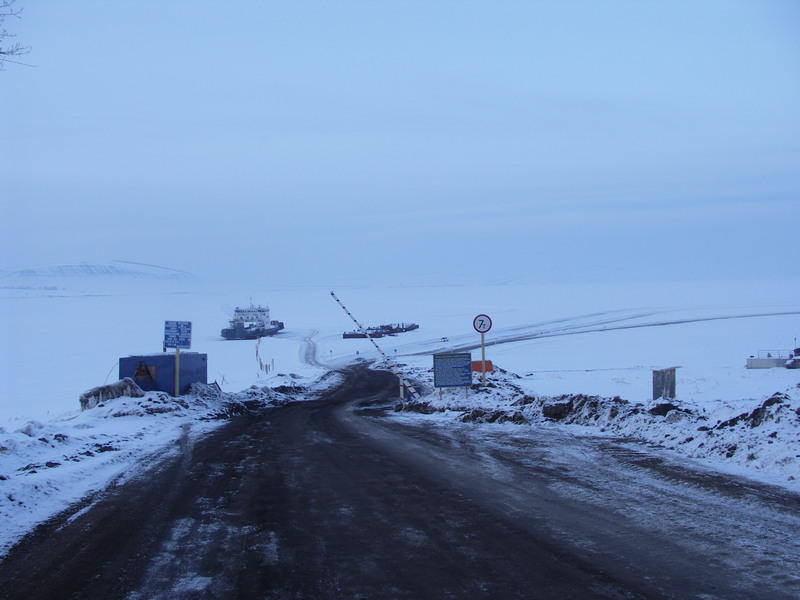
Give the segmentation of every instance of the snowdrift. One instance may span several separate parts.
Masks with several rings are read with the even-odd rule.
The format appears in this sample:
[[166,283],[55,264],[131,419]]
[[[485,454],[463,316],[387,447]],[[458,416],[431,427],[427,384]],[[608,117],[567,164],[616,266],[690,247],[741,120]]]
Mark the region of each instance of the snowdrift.
[[605,435],[627,438],[675,451],[692,458],[713,462],[715,466],[752,476],[759,476],[795,489],[800,489],[800,385],[763,398],[720,403],[714,407],[686,400],[658,400],[648,403],[632,402],[621,398],[579,394],[547,396],[533,394],[527,389],[525,380],[500,368],[487,375],[487,387],[474,385],[467,394],[462,389],[441,393],[431,390],[430,373],[419,370],[415,373],[421,387],[430,391],[418,401],[398,405],[397,410],[432,415],[438,414],[461,422],[498,424],[507,423],[532,426],[571,426],[576,434]]
[[46,423],[30,421],[14,431],[0,431],[0,556],[36,525],[71,507],[90,505],[94,497],[110,485],[126,480],[155,462],[184,451],[197,437],[222,424],[230,417],[284,403],[311,392],[302,382],[288,376],[289,383],[272,387],[255,385],[239,393],[225,393],[214,385],[194,384],[189,394],[176,398],[162,392],[144,392],[130,379],[90,390],[81,396],[82,410],[67,418]]

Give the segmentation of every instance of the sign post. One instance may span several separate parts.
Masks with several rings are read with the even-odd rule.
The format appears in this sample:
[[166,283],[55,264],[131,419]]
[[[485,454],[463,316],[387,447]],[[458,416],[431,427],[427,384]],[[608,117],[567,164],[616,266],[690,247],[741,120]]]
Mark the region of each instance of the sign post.
[[482,385],[486,385],[486,370],[485,347],[485,333],[491,329],[492,325],[491,319],[488,315],[480,314],[473,319],[473,328],[481,334],[481,361]]
[[175,348],[174,397],[180,396],[180,348],[190,349],[191,345],[191,333],[192,323],[184,321],[165,321],[164,338],[163,348]]

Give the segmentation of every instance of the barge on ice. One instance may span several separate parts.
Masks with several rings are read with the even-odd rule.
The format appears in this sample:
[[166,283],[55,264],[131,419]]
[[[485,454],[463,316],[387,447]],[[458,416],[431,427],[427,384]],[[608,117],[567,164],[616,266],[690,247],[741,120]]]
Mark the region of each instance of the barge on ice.
[[362,331],[353,331],[343,333],[343,339],[356,338],[366,338],[368,333],[370,338],[380,338],[387,335],[391,335],[414,330],[419,328],[419,325],[415,323],[396,323],[394,324],[386,324],[375,327],[370,327],[366,328],[366,333]]
[[252,304],[248,307],[236,307],[234,313],[234,317],[230,320],[229,327],[221,330],[221,337],[230,340],[238,340],[257,339],[262,337],[274,335],[284,328],[284,323],[276,320],[270,320],[269,307],[263,306],[256,306]]

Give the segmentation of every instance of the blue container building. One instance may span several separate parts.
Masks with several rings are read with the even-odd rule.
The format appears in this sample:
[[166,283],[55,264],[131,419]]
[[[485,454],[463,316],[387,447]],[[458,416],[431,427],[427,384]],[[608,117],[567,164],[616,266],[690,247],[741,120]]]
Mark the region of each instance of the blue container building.
[[[119,378],[131,377],[143,391],[162,391],[174,396],[175,386],[175,353],[158,353],[146,355],[134,355],[119,359]],[[195,352],[180,352],[179,361],[179,394],[183,395],[187,392],[192,383],[207,383],[207,355]]]

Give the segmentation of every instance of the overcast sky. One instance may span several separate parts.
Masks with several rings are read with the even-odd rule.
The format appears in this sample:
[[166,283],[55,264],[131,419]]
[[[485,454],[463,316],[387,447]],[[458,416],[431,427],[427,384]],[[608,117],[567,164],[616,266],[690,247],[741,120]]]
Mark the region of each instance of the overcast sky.
[[800,3],[793,0],[711,1],[386,1],[20,0],[23,18],[5,24],[32,52],[0,73],[2,140],[2,267],[15,268],[79,261],[131,260],[187,270],[203,275],[257,273],[260,278],[367,278],[383,267],[408,282],[414,274],[489,278],[517,273],[530,280],[558,270],[608,276],[657,271],[673,278],[743,273],[796,276],[800,217]]

